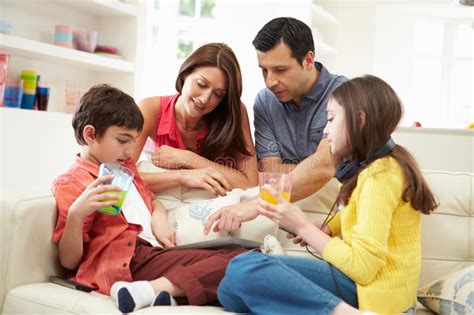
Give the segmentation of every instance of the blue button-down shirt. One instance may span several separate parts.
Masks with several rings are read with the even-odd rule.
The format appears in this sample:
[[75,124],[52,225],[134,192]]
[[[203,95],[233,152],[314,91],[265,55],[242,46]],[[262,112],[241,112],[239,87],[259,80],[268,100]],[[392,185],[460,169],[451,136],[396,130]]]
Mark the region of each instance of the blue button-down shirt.
[[320,62],[314,64],[320,72],[319,79],[308,93],[301,98],[301,105],[299,109],[293,102],[282,103],[267,87],[259,92],[254,102],[254,118],[256,149],[258,158],[273,157],[281,157],[284,163],[298,163],[314,153],[323,135],[323,130],[327,122],[326,111],[329,94],[344,81],[345,77],[331,74]]

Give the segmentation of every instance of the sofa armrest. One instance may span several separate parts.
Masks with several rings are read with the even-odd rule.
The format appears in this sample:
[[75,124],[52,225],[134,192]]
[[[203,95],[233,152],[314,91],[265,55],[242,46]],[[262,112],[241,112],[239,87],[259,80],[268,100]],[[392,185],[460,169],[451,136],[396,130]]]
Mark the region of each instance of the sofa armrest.
[[51,242],[51,234],[56,221],[56,202],[51,193],[30,195],[15,195],[3,192],[0,199],[0,207],[1,215],[0,228],[2,239],[2,253],[0,259],[0,313],[5,296],[10,289],[25,284],[48,281],[48,276],[52,274],[63,276],[64,271],[59,264],[57,250],[57,246]]

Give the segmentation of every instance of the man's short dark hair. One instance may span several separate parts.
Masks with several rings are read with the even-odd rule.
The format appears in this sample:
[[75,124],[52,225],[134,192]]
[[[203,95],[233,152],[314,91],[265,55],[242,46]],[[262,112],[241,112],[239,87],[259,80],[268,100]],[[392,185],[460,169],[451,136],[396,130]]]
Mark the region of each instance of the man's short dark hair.
[[282,42],[286,44],[290,49],[293,57],[301,64],[302,64],[304,58],[309,51],[315,52],[313,37],[310,27],[301,21],[297,19],[289,17],[280,17],[272,20],[263,26],[254,39],[252,43],[258,51],[266,52],[272,49]]
[[107,129],[112,126],[117,126],[141,132],[143,128],[144,120],[142,113],[132,97],[120,90],[107,84],[100,84],[92,87],[83,95],[73,115],[72,124],[77,142],[81,145],[86,145],[83,135],[83,130],[86,125],[92,125],[95,129],[95,136],[99,138],[104,135]]

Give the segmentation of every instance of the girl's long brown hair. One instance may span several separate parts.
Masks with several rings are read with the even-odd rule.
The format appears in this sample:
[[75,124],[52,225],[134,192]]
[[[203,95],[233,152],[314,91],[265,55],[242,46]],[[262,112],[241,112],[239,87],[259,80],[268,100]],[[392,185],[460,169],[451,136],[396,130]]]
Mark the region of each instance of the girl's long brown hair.
[[185,78],[197,68],[202,67],[216,67],[222,70],[227,77],[228,87],[226,95],[220,104],[211,112],[205,115],[204,118],[208,126],[208,133],[205,139],[200,142],[200,155],[212,161],[225,154],[233,159],[238,152],[247,155],[251,155],[245,144],[242,126],[241,102],[242,82],[240,67],[234,52],[226,44],[220,43],[211,43],[200,47],[189,56],[183,63],[181,67],[175,84],[178,92],[181,93]]
[[[345,82],[333,91],[331,97],[335,100],[344,108],[348,135],[348,141],[351,145],[351,154],[347,158],[354,161],[363,161],[369,158],[386,143],[397,126],[402,116],[403,110],[402,103],[393,89],[385,82],[379,78],[371,75],[365,75]],[[389,155],[393,157],[399,164],[403,173],[406,184],[402,197],[405,202],[410,202],[413,208],[427,215],[439,205],[425,180],[413,156],[402,146],[396,145]],[[337,201],[346,205],[357,184],[358,175],[367,165],[358,171],[356,175],[343,183]],[[361,112],[365,114],[365,124],[361,126],[360,121]],[[336,162],[342,157],[335,157]]]

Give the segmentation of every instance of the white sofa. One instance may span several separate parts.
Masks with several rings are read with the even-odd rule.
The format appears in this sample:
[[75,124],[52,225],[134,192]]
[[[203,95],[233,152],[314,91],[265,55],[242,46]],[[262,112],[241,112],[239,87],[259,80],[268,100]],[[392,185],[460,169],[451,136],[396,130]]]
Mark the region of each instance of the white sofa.
[[[50,182],[72,162],[73,153],[77,150],[67,116],[61,114],[53,115],[0,108],[2,147],[2,176],[0,202],[1,219],[0,224],[2,247],[0,270],[0,311],[4,314],[92,314],[119,313],[112,301],[106,296],[96,293],[85,293],[47,282],[49,275],[65,275],[58,263],[57,250],[50,240],[56,214],[55,201],[50,191]],[[423,261],[420,286],[454,270],[459,270],[474,263],[474,175],[472,170],[449,169],[445,170],[425,171],[425,176],[442,204],[435,214],[423,217],[422,234]],[[315,195],[299,203],[312,216],[323,215],[331,204],[337,192],[334,182]],[[224,313],[223,308],[208,306],[146,308],[135,313],[143,314],[205,314]],[[413,147],[416,156],[423,160],[423,151],[418,140],[427,135],[416,131],[409,135],[411,130],[398,131],[395,140]],[[305,255],[304,250],[287,242],[282,232],[277,235],[290,255]],[[255,238],[258,222],[252,222],[243,227],[241,237]],[[465,157],[472,162],[472,134],[468,134],[464,143],[471,155]],[[443,153],[447,159],[452,155],[458,158],[457,151],[445,147]],[[244,199],[255,193],[255,189],[242,193]],[[170,204],[164,196],[164,204]],[[182,194],[173,198],[184,198]],[[23,166],[22,160],[29,162]],[[448,139],[447,145],[454,140]]]

